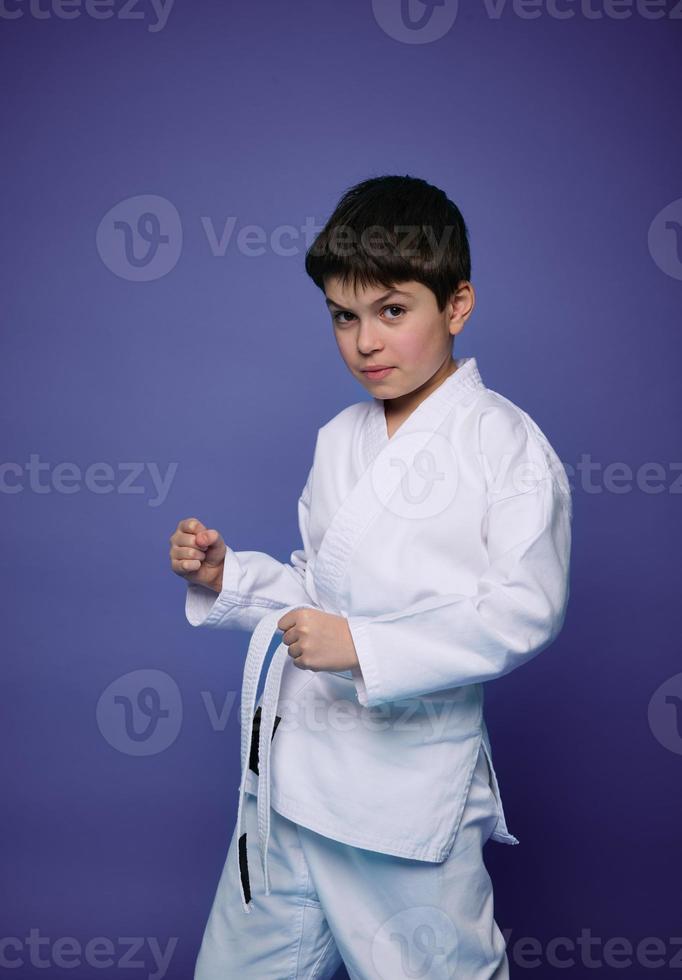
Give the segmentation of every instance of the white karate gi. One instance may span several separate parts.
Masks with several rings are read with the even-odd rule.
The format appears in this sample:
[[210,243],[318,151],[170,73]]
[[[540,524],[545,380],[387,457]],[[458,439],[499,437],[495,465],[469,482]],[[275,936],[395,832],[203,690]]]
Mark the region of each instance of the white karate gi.
[[[242,696],[241,780],[236,832],[244,845],[245,793],[257,794],[257,826],[266,895],[270,894],[267,859],[272,809],[299,826],[346,845],[400,858],[440,864],[451,855],[481,749],[487,758],[497,812],[491,839],[515,845],[519,840],[508,831],[483,714],[483,683],[509,672],[547,648],[562,627],[568,598],[572,508],[567,474],[544,434],[525,411],[483,384],[474,356],[457,359],[458,369],[421,402],[389,440],[382,401],[376,398],[348,406],[319,429],[311,468],[298,505],[302,548],[292,553],[289,565],[262,553],[227,551],[221,595],[188,583],[185,610],[191,625],[253,631],[244,673]],[[360,667],[338,672],[300,670],[281,643],[272,658],[262,695],[257,774],[250,768],[252,728],[260,670],[278,621],[288,609],[309,606],[347,617]],[[245,852],[240,861],[243,910],[251,911]]]

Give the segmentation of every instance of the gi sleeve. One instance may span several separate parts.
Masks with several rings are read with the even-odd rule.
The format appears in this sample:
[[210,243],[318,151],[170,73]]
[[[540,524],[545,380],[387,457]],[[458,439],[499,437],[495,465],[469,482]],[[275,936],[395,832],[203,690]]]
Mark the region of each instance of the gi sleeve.
[[493,412],[479,423],[480,462],[488,474],[482,531],[489,561],[473,595],[454,592],[426,598],[399,611],[373,617],[360,616],[347,618],[360,665],[351,669],[360,704],[369,707],[393,700],[420,696],[458,686],[488,681],[506,674],[534,657],[553,641],[563,626],[568,599],[572,512],[570,489],[564,468],[543,434],[528,415],[518,412]]
[[298,519],[303,548],[292,551],[289,564],[280,562],[266,553],[254,551],[234,551],[227,546],[221,594],[206,587],[188,582],[185,603],[185,615],[190,624],[196,627],[239,629],[251,632],[263,616],[273,609],[299,604],[308,604],[312,602],[305,585],[307,562],[311,552],[308,526],[312,473],[312,466],[298,502]]

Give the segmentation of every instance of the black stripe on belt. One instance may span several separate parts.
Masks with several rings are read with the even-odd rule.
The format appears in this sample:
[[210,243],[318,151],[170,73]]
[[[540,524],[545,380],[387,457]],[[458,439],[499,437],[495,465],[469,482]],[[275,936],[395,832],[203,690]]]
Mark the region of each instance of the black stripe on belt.
[[[250,881],[248,869],[247,848],[247,835],[245,831],[240,837],[238,842],[240,874],[246,903],[251,901]],[[252,725],[249,761],[249,768],[258,776],[258,748],[261,714],[261,705],[256,710]],[[273,738],[282,716],[276,716],[272,736]]]
[[[261,706],[257,706],[252,725],[252,732],[250,748],[249,763],[249,767],[257,776],[259,772],[258,763],[258,747],[260,726],[261,714]],[[273,738],[282,717],[276,715],[271,739]]]

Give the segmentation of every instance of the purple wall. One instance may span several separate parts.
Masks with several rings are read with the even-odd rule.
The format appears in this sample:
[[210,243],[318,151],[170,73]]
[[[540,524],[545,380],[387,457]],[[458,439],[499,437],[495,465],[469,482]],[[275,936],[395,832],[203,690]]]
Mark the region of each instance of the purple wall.
[[[438,184],[458,203],[470,228],[477,308],[455,347],[456,356],[475,354],[484,382],[525,408],[545,431],[567,468],[574,488],[574,543],[570,610],[560,640],[528,666],[486,687],[487,716],[509,824],[522,846],[487,846],[499,927],[508,933],[512,976],[572,976],[648,976],[654,964],[679,960],[680,801],[682,676],[679,662],[682,463],[679,382],[682,282],[680,105],[682,9],[610,0],[445,4],[430,11],[413,0],[409,16],[430,15],[422,32],[410,29],[395,0],[235,3],[201,0],[138,4],[5,0],[0,5],[3,236],[2,481],[5,626],[2,679],[0,976],[188,980],[237,813],[238,699],[247,634],[193,630],[184,618],[185,584],[169,570],[168,539],[181,517],[195,515],[221,530],[234,549],[265,550],[285,560],[297,545],[296,504],[319,426],[347,404],[365,397],[339,358],[321,295],[304,274],[305,228],[321,225],[346,187],[373,174],[408,173]],[[121,708],[149,686],[168,713],[141,742],[127,736]],[[170,959],[165,972],[154,964],[161,948]]]

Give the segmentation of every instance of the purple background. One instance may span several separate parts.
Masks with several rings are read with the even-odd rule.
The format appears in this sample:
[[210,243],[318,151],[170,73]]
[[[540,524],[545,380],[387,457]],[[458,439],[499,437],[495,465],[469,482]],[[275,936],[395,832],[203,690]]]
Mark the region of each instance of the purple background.
[[[510,830],[522,841],[515,849],[490,843],[484,854],[495,885],[496,920],[508,939],[512,976],[559,976],[551,941],[599,937],[591,955],[604,963],[607,940],[658,938],[662,963],[678,955],[682,738],[678,722],[680,607],[680,303],[682,287],[680,148],[681,14],[648,20],[633,7],[623,20],[599,2],[563,21],[543,5],[533,20],[508,5],[497,19],[481,3],[463,2],[454,25],[428,43],[409,43],[394,2],[229,3],[177,0],[160,31],[149,1],[137,5],[143,19],[77,17],[35,16],[26,3],[6,1],[21,17],[0,16],[3,233],[2,325],[4,600],[0,937],[20,937],[22,969],[0,968],[0,977],[148,977],[154,969],[146,944],[134,969],[55,966],[53,944],[61,937],[108,937],[122,958],[121,937],[178,938],[166,978],[189,979],[235,819],[238,782],[238,695],[248,634],[191,629],[184,616],[185,584],[169,570],[168,539],[181,517],[197,515],[237,549],[265,550],[285,561],[297,545],[296,506],[319,426],[346,405],[366,397],[339,358],[323,299],[303,270],[305,237],[284,241],[291,255],[279,255],[269,236],[282,225],[322,224],[349,185],[384,172],[417,175],[441,186],[459,206],[470,228],[476,309],[455,347],[455,356],[476,355],[484,382],[526,409],[543,429],[569,471],[574,490],[574,543],[570,608],[561,638],[530,665],[486,686],[486,712]],[[116,232],[106,212],[137,194],[171,201],[156,213],[179,261],[152,281],[135,281]],[[132,699],[137,669],[164,672],[183,709],[160,687],[171,744],[146,756],[129,755],[121,705],[102,693],[117,679]],[[246,225],[260,225],[267,240],[261,255],[248,255],[235,236]],[[587,949],[559,947],[559,958],[574,957],[568,976],[593,976]],[[221,231],[230,215],[237,223],[224,255],[212,253],[205,226]],[[661,493],[636,485],[636,470],[649,461],[662,467]],[[96,462],[111,466],[111,493],[97,493],[84,474]],[[158,498],[147,467],[177,465],[168,492]],[[634,953],[627,968],[604,965],[603,973],[642,978],[650,970]],[[49,971],[31,964],[26,936],[38,929]],[[535,937],[539,970],[526,968],[520,938]],[[56,467],[66,462],[81,468],[65,493]],[[34,454],[43,465],[40,493],[24,469]],[[618,462],[632,469],[628,479],[609,484],[607,467]],[[585,453],[597,464],[589,487],[576,467]],[[179,214],[183,239],[168,223],[171,204]],[[137,462],[136,493],[123,485]]]

